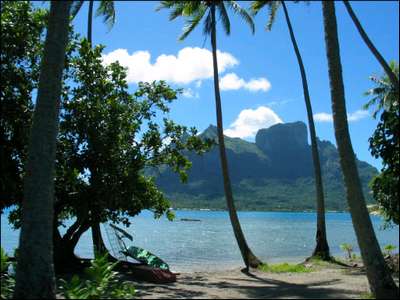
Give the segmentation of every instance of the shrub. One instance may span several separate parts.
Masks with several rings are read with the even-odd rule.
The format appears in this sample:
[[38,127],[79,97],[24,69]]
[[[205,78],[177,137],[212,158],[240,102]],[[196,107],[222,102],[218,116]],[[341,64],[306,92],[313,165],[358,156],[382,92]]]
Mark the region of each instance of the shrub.
[[132,298],[135,293],[134,287],[129,283],[125,282],[121,283],[117,277],[118,273],[113,270],[118,263],[110,263],[106,255],[103,256],[98,256],[91,262],[91,266],[84,271],[85,279],[81,278],[77,275],[73,276],[70,282],[61,279],[61,289],[64,296],[68,299],[103,299],[114,298],[125,299]]
[[7,299],[11,298],[12,295],[14,290],[15,284],[15,280],[13,276],[9,275],[8,271],[9,269],[10,264],[11,264],[8,257],[5,252],[3,248],[2,247],[0,251],[1,261],[1,265],[0,269],[1,273],[0,275],[1,285],[1,293],[0,298],[3,299]]

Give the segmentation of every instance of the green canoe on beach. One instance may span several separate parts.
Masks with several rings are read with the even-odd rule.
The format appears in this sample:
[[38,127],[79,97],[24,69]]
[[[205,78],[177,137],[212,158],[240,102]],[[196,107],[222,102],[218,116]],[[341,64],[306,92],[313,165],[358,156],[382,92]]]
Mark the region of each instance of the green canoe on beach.
[[170,270],[168,264],[158,257],[150,252],[142,248],[131,246],[125,251],[123,251],[123,254],[148,265],[153,267],[162,269],[166,270]]

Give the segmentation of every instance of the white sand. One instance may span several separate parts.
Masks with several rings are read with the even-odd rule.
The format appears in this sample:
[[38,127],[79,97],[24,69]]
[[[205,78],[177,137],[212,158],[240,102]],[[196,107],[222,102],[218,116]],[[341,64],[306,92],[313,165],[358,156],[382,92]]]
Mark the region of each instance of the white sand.
[[271,298],[290,298],[294,299],[315,298],[360,298],[361,294],[369,291],[367,279],[364,272],[359,268],[348,268],[336,265],[328,265],[330,266],[317,267],[317,270],[309,273],[266,273],[256,270],[252,270],[250,275],[246,275],[238,269],[229,271],[209,272],[181,273],[178,277],[177,282],[170,284],[155,284],[139,282],[134,283],[137,289],[136,297],[144,299],[153,299],[157,298],[166,299],[183,299],[194,298],[223,299],[256,298],[260,299]]

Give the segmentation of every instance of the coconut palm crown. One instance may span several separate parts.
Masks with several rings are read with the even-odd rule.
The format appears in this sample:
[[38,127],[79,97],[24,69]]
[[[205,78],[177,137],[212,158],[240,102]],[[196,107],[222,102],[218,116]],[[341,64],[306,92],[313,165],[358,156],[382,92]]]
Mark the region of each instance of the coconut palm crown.
[[161,3],[157,10],[164,9],[172,9],[168,20],[173,20],[180,16],[186,18],[185,26],[179,40],[183,40],[196,28],[204,17],[203,32],[205,36],[211,35],[212,27],[212,22],[211,7],[213,3],[220,16],[221,21],[224,30],[227,35],[230,35],[230,22],[228,14],[227,7],[242,18],[250,27],[253,34],[255,31],[255,26],[252,18],[245,9],[244,9],[235,1],[223,1],[219,0],[215,1],[209,0],[204,1],[161,1]]
[[184,28],[179,40],[184,40],[198,25],[204,17],[203,35],[212,37],[211,38],[214,78],[214,84],[217,124],[217,130],[221,167],[223,178],[225,195],[230,218],[234,233],[245,264],[247,272],[250,266],[256,268],[262,263],[252,252],[248,246],[246,241],[237,215],[233,197],[224,140],[223,130],[222,109],[219,85],[217,54],[216,23],[216,12],[218,11],[225,33],[230,35],[230,23],[227,10],[227,7],[235,13],[239,14],[249,25],[254,34],[254,24],[250,15],[234,1],[209,1],[162,1],[160,6],[157,10],[164,8],[172,10],[168,19],[173,20],[180,16],[186,19]]

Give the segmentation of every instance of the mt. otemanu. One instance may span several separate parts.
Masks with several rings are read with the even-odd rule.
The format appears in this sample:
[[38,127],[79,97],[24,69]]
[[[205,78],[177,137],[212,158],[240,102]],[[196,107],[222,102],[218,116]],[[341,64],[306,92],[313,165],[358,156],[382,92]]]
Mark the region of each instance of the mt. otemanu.
[[[302,121],[293,123],[277,124],[266,129],[259,130],[254,143],[249,142],[236,138],[225,137],[229,167],[236,206],[238,210],[314,210],[316,206],[316,201],[311,149],[307,139],[307,127]],[[189,173],[188,183],[182,184],[176,174],[166,169],[159,170],[156,181],[161,190],[165,192],[174,208],[195,208],[226,209],[223,187],[223,182],[217,145],[207,153],[201,156],[190,153],[188,158],[193,162]],[[338,155],[336,147],[328,141],[318,141],[324,187],[326,208],[330,210],[347,210],[347,204]],[[367,202],[371,202],[372,198],[369,192],[368,183],[377,172],[375,168],[365,162],[357,160],[361,180]],[[217,127],[210,125],[200,136],[217,140]]]

